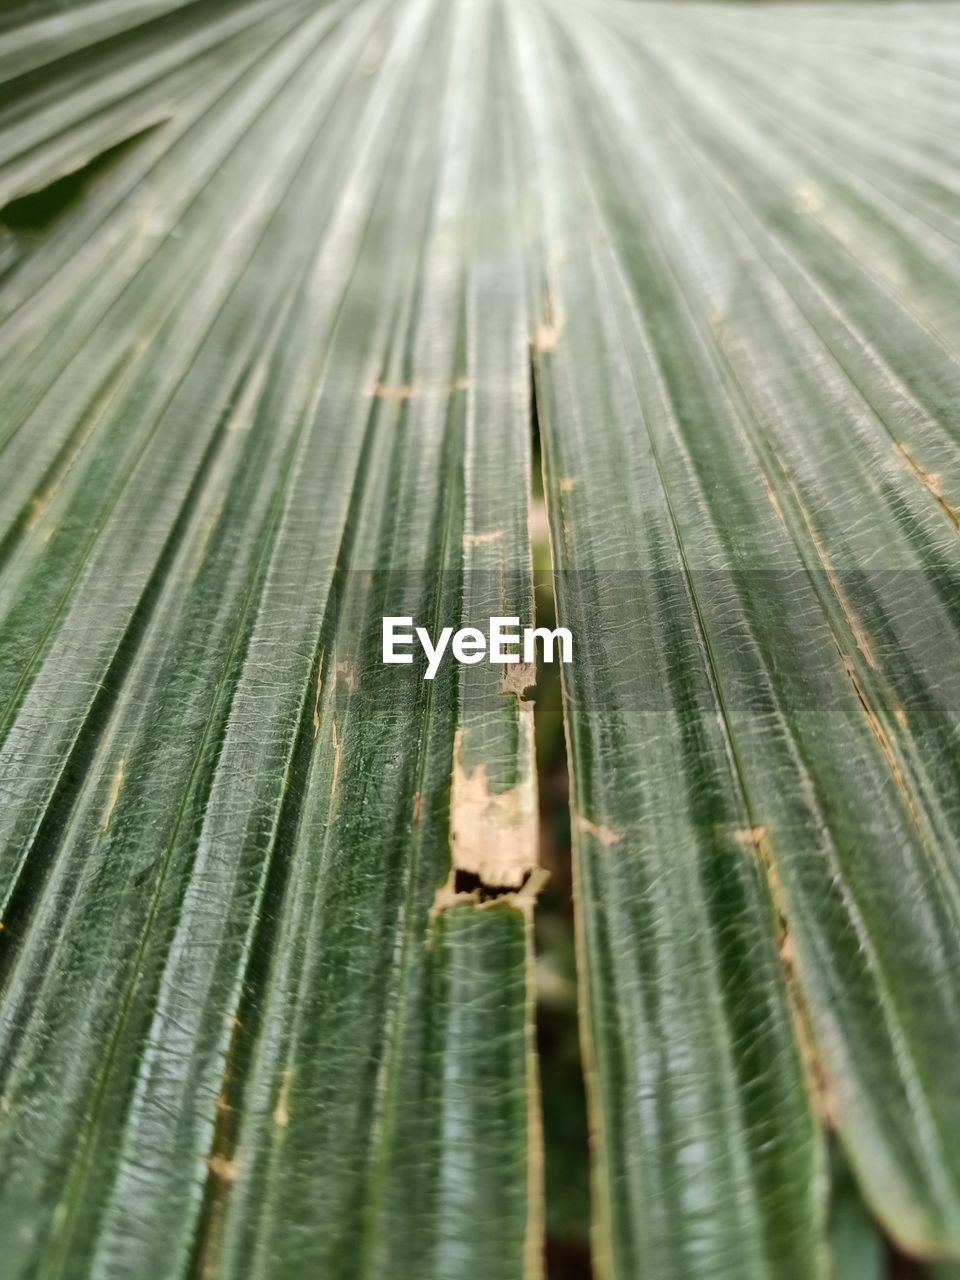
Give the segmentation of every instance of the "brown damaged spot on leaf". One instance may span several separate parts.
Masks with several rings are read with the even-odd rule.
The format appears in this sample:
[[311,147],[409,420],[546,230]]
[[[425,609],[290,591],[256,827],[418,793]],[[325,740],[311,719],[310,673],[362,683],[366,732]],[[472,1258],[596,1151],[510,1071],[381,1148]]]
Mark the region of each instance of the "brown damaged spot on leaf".
[[450,383],[419,384],[415,383],[391,383],[379,378],[367,388],[367,395],[399,404],[417,395],[431,393],[443,396],[465,391],[470,387],[470,379],[462,375],[456,378]]
[[735,838],[739,844],[753,845],[761,852],[761,843],[767,839],[767,827],[760,825],[748,828],[740,829],[735,832]]
[[318,665],[313,712],[312,715],[313,733],[314,739],[317,736],[320,726],[319,706],[321,697],[324,655],[321,653]]
[[784,973],[788,1002],[794,1034],[804,1068],[812,1106],[826,1128],[837,1128],[838,1108],[836,1096],[830,1085],[822,1059],[814,1041],[797,972],[795,943],[790,928],[783,891],[777,871],[767,828],[759,824],[733,833],[737,842],[752,848],[761,864],[777,917],[777,942],[779,959]]
[[943,476],[939,473],[926,470],[915,460],[909,450],[902,443],[895,442],[893,447],[913,475],[933,497],[958,531],[960,531],[960,514],[944,495],[941,486]]
[[564,476],[559,479],[559,491],[562,493],[569,493],[575,488],[578,483],[578,477]]
[[416,392],[416,386],[411,383],[404,383],[392,384],[379,379],[368,388],[367,395],[396,403],[400,403],[412,397]]
[[456,904],[470,902],[483,907],[506,897],[525,910],[531,905],[545,877],[538,867],[538,823],[533,785],[521,783],[502,792],[494,792],[490,788],[486,765],[481,763],[467,769],[462,760],[463,729],[458,729],[455,737],[453,778],[450,814],[451,869],[447,882],[438,889],[431,911],[434,915]]
[[[734,839],[740,844],[753,849],[764,871],[779,924],[781,948],[781,960],[785,956],[782,947],[788,935],[788,926],[785,900],[774,860],[767,827],[759,824],[751,827],[734,831]],[[791,940],[789,954],[792,962],[793,953]]]
[[336,674],[338,679],[342,679],[351,693],[355,690],[356,684],[356,677],[354,669],[348,661],[341,661],[336,664]]
[[595,840],[604,848],[608,848],[620,842],[623,838],[622,833],[604,825],[596,823],[577,813],[573,813],[574,826],[578,832],[591,836]]
[[504,665],[504,671],[500,679],[499,688],[501,693],[514,695],[522,703],[528,707],[532,708],[532,703],[524,702],[524,694],[527,689],[535,686],[537,679],[536,664],[522,663]]
[[432,918],[455,906],[471,905],[480,910],[488,909],[498,904],[505,903],[518,908],[526,914],[531,913],[541,889],[549,878],[549,873],[541,867],[537,867],[526,874],[524,881],[518,888],[485,885],[478,878],[467,873],[453,872],[437,890],[429,913]]
[[869,665],[876,669],[877,665],[870,642],[852,606],[843,589],[834,567],[819,536],[813,517],[801,499],[797,486],[782,460],[778,457],[778,461],[785,478],[793,493],[795,501],[817,556],[823,568],[833,593],[847,622],[857,648],[862,652]]
[[210,1170],[214,1177],[226,1182],[232,1181],[236,1178],[238,1171],[237,1163],[222,1155],[218,1154],[211,1157],[208,1162]]
[[775,491],[764,469],[761,467],[759,472],[766,495],[779,519],[784,524],[786,524],[784,513]]
[[802,991],[796,969],[796,957],[794,939],[782,917],[778,946],[779,958],[784,971],[792,1026],[807,1080],[810,1099],[814,1110],[824,1127],[835,1131],[838,1127],[839,1113],[838,1101],[829,1081],[822,1058],[814,1040],[802,995]]
[[503,529],[497,529],[495,530],[479,533],[465,534],[463,537],[463,545],[467,547],[487,544],[501,540],[503,537]]
[[490,789],[486,765],[481,763],[469,770],[462,762],[463,730],[458,728],[455,739],[453,784],[451,802],[451,848],[454,869],[476,875],[485,885],[519,889],[525,878],[537,866],[537,818],[533,788],[522,783],[505,791],[495,792]]
[[921,837],[925,841],[925,832],[910,788],[897,759],[893,741],[869,702],[850,659],[834,636],[834,641],[846,674],[851,683],[872,733],[878,744],[884,760],[907,810],[911,820]]

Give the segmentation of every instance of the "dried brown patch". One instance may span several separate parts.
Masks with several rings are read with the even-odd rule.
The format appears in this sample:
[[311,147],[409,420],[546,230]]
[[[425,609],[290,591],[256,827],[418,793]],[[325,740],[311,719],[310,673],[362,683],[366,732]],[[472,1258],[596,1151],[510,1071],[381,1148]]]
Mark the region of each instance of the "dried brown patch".
[[942,475],[938,472],[931,472],[922,467],[913,457],[909,450],[902,443],[895,442],[893,447],[911,473],[932,496],[947,516],[955,528],[960,532],[960,514],[944,495],[942,489]]
[[778,875],[767,828],[762,824],[735,832],[736,841],[753,847],[764,871],[777,917],[778,929],[777,940],[778,956],[783,970],[792,1026],[804,1068],[811,1104],[825,1127],[836,1128],[838,1109],[837,1099],[830,1085],[822,1059],[814,1041],[797,972],[796,946],[790,927],[783,890]]
[[536,685],[537,679],[536,665],[528,663],[505,664],[499,683],[500,692],[506,694],[512,694],[522,701],[526,690]]
[[897,759],[893,741],[870,704],[850,659],[834,636],[835,644],[846,674],[852,685],[870,729],[878,744],[884,760],[913,823],[923,837],[923,830],[913,795]]
[[581,833],[588,835],[598,842],[603,848],[608,848],[620,842],[623,838],[622,833],[610,827],[594,822],[578,813],[574,813],[573,817],[576,830]]
[[782,523],[786,524],[784,513],[778,498],[764,469],[760,466],[760,477],[767,497]]
[[209,1157],[208,1165],[213,1176],[228,1183],[236,1178],[238,1171],[237,1163],[220,1154]]
[[500,793],[490,789],[486,765],[482,763],[468,769],[462,762],[463,729],[458,729],[455,742],[453,784],[451,802],[451,849],[454,869],[474,874],[486,885],[520,889],[526,876],[537,866],[537,817],[533,787],[521,783]]
[[506,899],[528,912],[546,876],[538,866],[538,821],[534,785],[524,782],[500,792],[491,790],[485,763],[468,768],[462,760],[463,728],[455,735],[450,820],[451,869],[447,881],[438,888],[430,914],[435,915],[457,904],[471,903],[484,909]]

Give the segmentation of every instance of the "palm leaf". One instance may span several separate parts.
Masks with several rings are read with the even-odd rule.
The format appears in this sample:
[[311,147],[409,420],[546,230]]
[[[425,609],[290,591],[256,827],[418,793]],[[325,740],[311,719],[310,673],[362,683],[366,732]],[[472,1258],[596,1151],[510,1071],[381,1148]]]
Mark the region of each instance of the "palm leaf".
[[0,1240],[8,1275],[513,1277],[540,1273],[542,1213],[530,919],[539,882],[531,668],[381,663],[381,618],[407,615],[431,631],[534,613],[530,552],[531,415],[541,446],[560,620],[575,636],[575,662],[564,670],[584,1053],[593,1132],[594,1266],[598,1277],[812,1279],[880,1264],[876,1219],[907,1253],[960,1258],[957,747],[958,529],[955,80],[960,19],[954,5],[672,5],[624,0],[327,0],[102,0],[66,6],[21,4],[0,23],[1,327],[7,356],[0,374],[0,1154]]
[[[4,292],[15,357],[7,366],[3,654],[4,936],[5,1264],[10,1275],[102,1272],[282,1274],[293,1268],[380,1275],[388,1257],[407,1274],[515,1276],[535,1243],[537,1161],[530,1151],[527,900],[518,894],[535,862],[530,712],[483,669],[435,684],[379,664],[380,614],[408,612],[427,622],[474,617],[461,583],[515,578],[517,610],[531,609],[526,527],[528,383],[522,341],[526,323],[510,263],[475,235],[469,192],[480,190],[483,220],[509,218],[515,183],[501,155],[484,153],[483,76],[457,77],[469,42],[490,43],[487,21],[454,24],[430,6],[282,13],[287,29],[238,74],[230,53],[203,103],[172,116],[16,269]],[[499,875],[473,863],[490,827],[523,852]],[[476,433],[477,415],[496,414],[500,435]],[[454,749],[454,859],[447,837]],[[444,129],[431,129],[437,98],[445,104]]]
[[[769,40],[805,85],[818,74],[823,28],[788,9],[755,17],[745,38],[727,10],[650,11],[646,28],[626,5],[550,10],[522,39],[542,205],[542,291],[553,321],[538,362],[561,610],[592,648],[568,686],[586,989],[600,1144],[597,1193],[614,1274],[702,1275],[704,1249],[714,1274],[820,1275],[821,1157],[789,1032],[788,999],[823,1122],[838,1128],[870,1204],[896,1238],[919,1253],[957,1250],[956,990],[956,771],[950,673],[958,670],[954,429],[943,381],[956,358],[944,339],[955,329],[924,248],[947,253],[944,231],[906,240],[908,210],[881,198],[818,151],[820,98],[787,119],[772,82],[758,105],[736,58]],[[893,58],[901,23],[840,9],[829,31],[854,51],[863,25]],[[899,245],[896,287],[877,249]],[[822,95],[848,90],[845,59]],[[909,177],[889,163],[890,186]]]

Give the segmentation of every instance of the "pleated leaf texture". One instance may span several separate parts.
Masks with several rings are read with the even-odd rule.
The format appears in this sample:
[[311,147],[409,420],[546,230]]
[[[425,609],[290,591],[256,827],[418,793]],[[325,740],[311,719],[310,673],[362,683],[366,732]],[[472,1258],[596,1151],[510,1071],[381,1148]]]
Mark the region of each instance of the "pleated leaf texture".
[[533,924],[540,885],[532,668],[382,663],[381,617],[410,615],[434,633],[504,615],[535,623],[530,521],[540,454],[559,617],[576,646],[563,677],[571,798],[581,1029],[590,1124],[595,1280],[879,1280],[875,1227],[946,1278],[960,1252],[960,7],[952,3],[652,3],[635,0],[31,0],[0,14],[0,1271],[5,1280],[102,1277],[518,1280],[543,1275],[543,1162],[536,1054]]

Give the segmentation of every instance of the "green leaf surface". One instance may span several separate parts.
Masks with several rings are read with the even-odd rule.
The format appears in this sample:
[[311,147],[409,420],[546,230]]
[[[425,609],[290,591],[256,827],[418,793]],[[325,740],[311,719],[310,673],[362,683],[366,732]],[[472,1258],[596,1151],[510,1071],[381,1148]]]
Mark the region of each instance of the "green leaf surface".
[[839,1152],[835,1150],[831,1162],[830,1243],[832,1274],[838,1280],[852,1280],[856,1277],[865,1280],[883,1280],[888,1270],[887,1246],[875,1220],[871,1218],[847,1166]]
[[[837,1127],[870,1206],[904,1247],[929,1255],[960,1250],[957,1078],[958,842],[955,729],[958,661],[956,375],[956,213],[940,158],[950,150],[937,116],[939,61],[954,65],[956,10],[820,7],[650,6],[603,3],[517,11],[518,75],[527,93],[541,263],[538,389],[561,616],[580,638],[581,658],[567,678],[586,1011],[599,1154],[596,1183],[601,1275],[821,1276],[822,1145],[801,1082],[800,1042],[822,1119]],[[897,112],[879,87],[900,70],[921,91]]]
[[584,1064],[591,1109],[595,1280],[862,1280],[882,1265],[877,1222],[907,1254],[960,1258],[960,748],[960,498],[957,101],[960,10],[954,3],[667,4],[636,0],[94,0],[66,5],[34,0],[0,15],[0,1142],[0,1269],[10,1280],[203,1276],[518,1280],[542,1272],[541,1141],[533,1035],[532,913],[539,885],[532,666],[442,663],[383,664],[380,619],[407,615],[430,632],[534,614],[530,512],[532,434],[539,436],[560,623],[573,631],[575,660],[564,672]]
[[[366,4],[260,9],[256,40],[231,45],[253,8],[190,6],[163,30],[142,22],[120,46],[123,84],[142,106],[156,57],[165,71],[156,99],[170,115],[24,256],[4,283],[3,551],[0,603],[3,955],[0,1231],[6,1276],[376,1275],[512,1277],[537,1268],[540,1185],[530,1024],[528,879],[537,861],[531,711],[489,665],[437,678],[380,663],[380,616],[408,613],[427,626],[485,619],[492,582],[506,611],[533,609],[526,527],[529,399],[523,278],[486,227],[513,223],[517,179],[490,85],[498,73],[494,11]],[[83,55],[101,148],[120,124],[100,6],[88,7],[100,44]],[[42,81],[51,105],[50,146],[81,156],[73,66]],[[43,112],[25,101],[36,137],[47,147]],[[211,55],[217,74],[201,76],[195,58]],[[512,842],[513,860],[497,863],[499,839]]]

